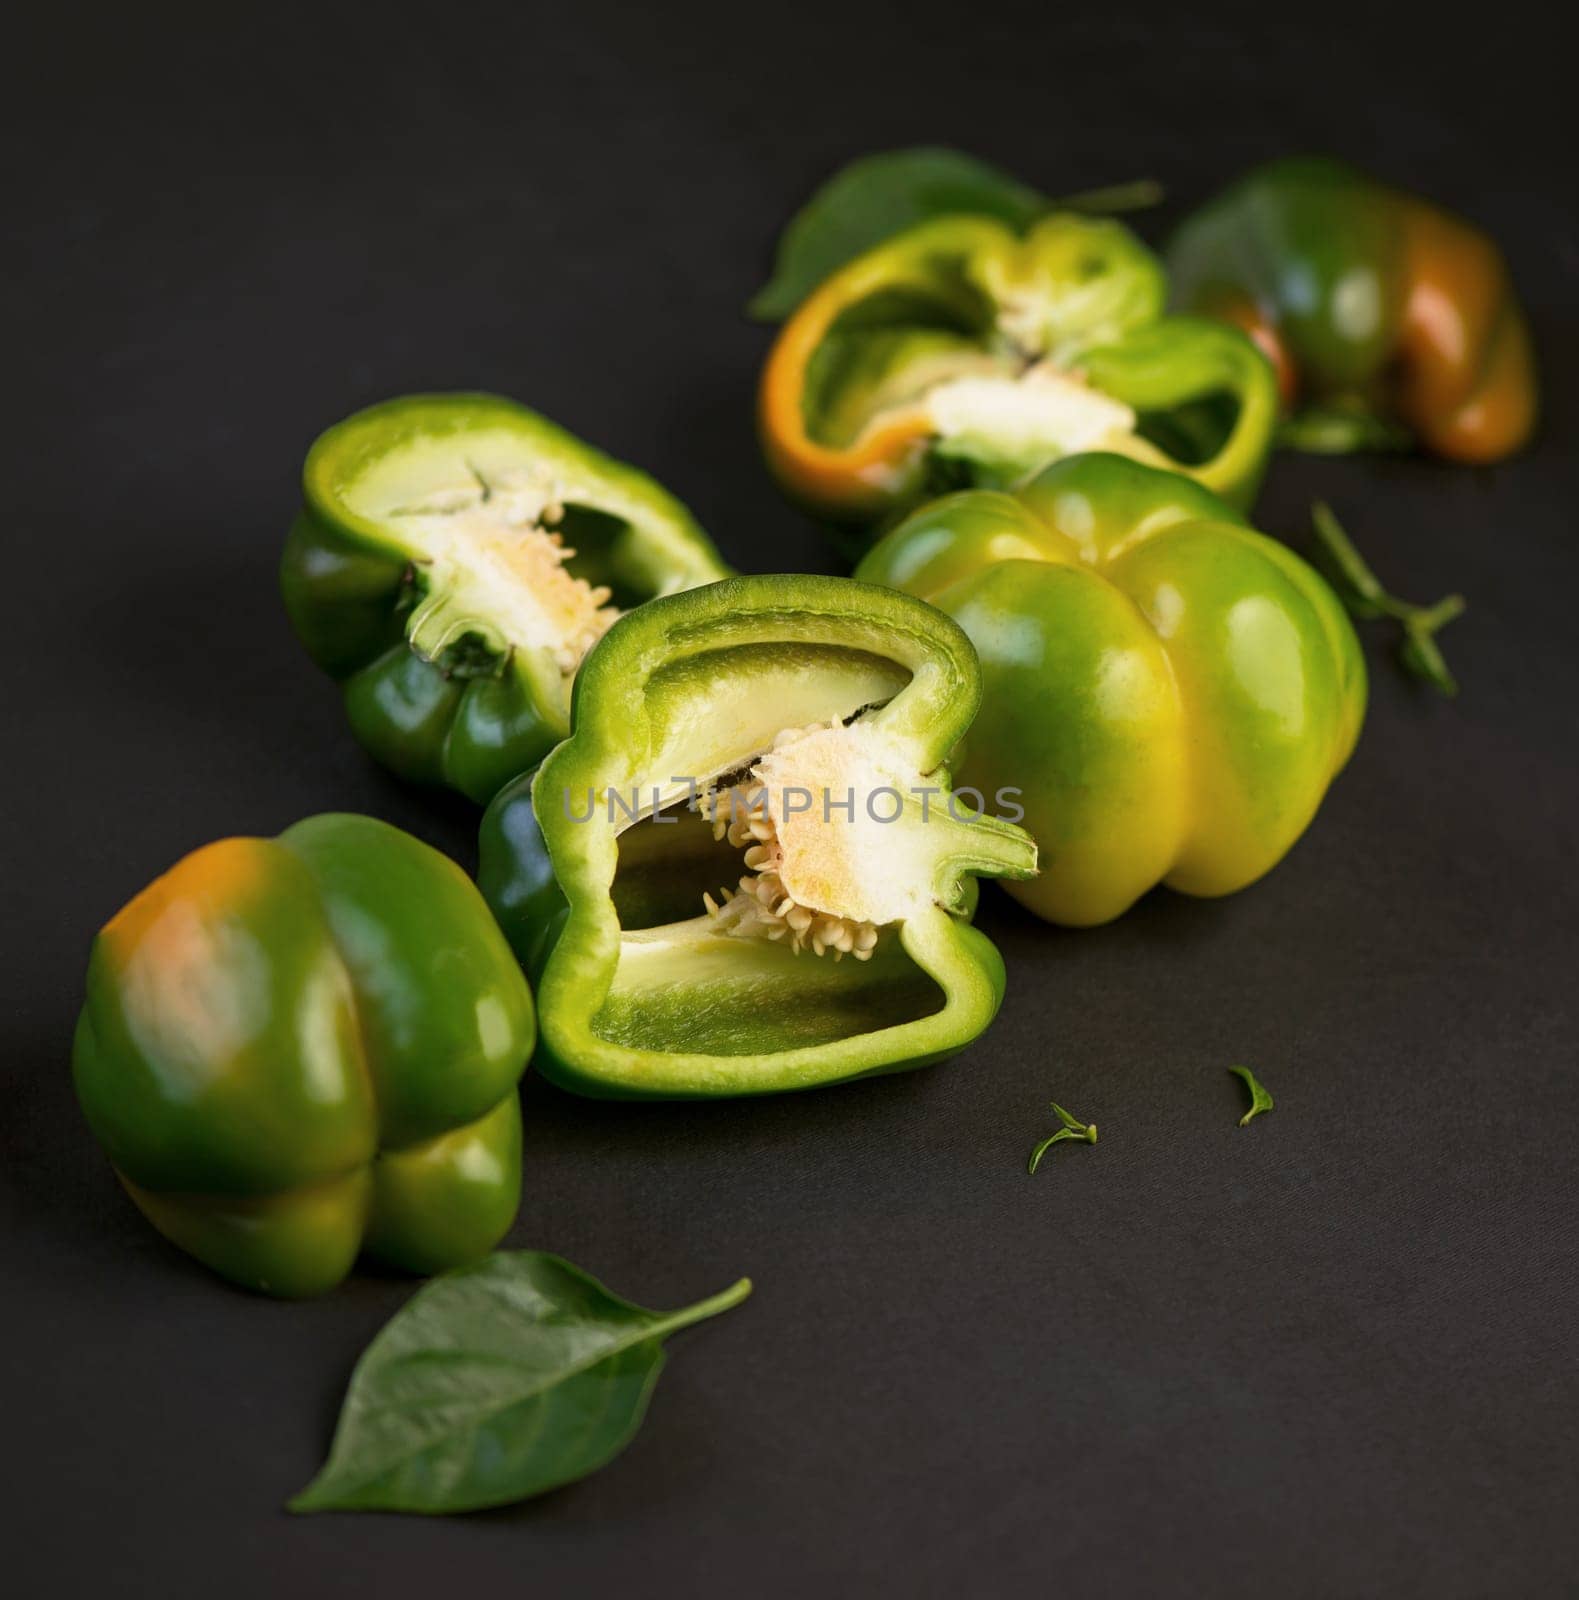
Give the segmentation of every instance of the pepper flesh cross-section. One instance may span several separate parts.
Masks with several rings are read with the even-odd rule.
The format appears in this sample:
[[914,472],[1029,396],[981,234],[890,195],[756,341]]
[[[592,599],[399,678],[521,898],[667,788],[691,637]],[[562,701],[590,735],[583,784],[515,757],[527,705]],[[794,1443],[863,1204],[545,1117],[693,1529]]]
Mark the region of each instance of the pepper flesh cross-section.
[[956,796],[945,763],[967,730],[980,698],[980,671],[966,635],[941,612],[895,592],[832,577],[739,578],[654,602],[619,620],[589,654],[578,679],[572,732],[533,776],[510,783],[491,804],[482,828],[480,885],[538,990],[544,1074],[585,1094],[634,1097],[726,1096],[798,1089],[926,1064],[959,1051],[989,1024],[1003,996],[1004,966],[993,945],[970,925],[978,875],[1026,877],[1035,872],[1035,844],[1008,819],[1015,794]]

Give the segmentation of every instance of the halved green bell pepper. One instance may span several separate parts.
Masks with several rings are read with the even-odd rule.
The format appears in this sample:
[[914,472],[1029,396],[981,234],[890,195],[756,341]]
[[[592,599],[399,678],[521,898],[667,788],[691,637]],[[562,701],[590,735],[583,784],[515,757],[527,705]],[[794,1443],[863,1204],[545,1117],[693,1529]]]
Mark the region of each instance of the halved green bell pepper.
[[1533,429],[1539,407],[1532,339],[1506,264],[1492,239],[1461,217],[1329,158],[1276,160],[1251,170],[1188,219],[1170,245],[1167,260],[1177,306],[1243,326],[1272,358],[1293,417],[1284,437],[1300,449],[1337,451],[1414,441],[1440,456],[1468,462],[1494,462],[1521,447]]
[[1267,361],[1241,332],[1207,320],[1163,315],[1166,287],[1160,263],[1122,223],[1054,212],[1020,233],[993,217],[946,216],[906,229],[834,272],[787,320],[765,365],[760,392],[760,427],[768,462],[788,492],[834,521],[863,526],[944,487],[1011,487],[1052,461],[1080,451],[1110,450],[1187,474],[1242,506],[1250,504],[1264,469],[1277,413],[1276,384]]
[[108,923],[94,942],[72,1060],[77,1096],[129,1195],[162,1234],[221,1274],[251,1289],[287,1297],[322,1293],[346,1275],[360,1249],[411,1272],[431,1273],[483,1256],[509,1228],[519,1204],[521,1132],[517,1084],[534,1044],[534,1006],[519,968],[474,886],[448,858],[396,829],[367,817],[329,814],[304,820],[274,840],[234,837],[203,847],[147,887]]
[[1357,738],[1367,696],[1363,657],[1342,606],[1322,578],[1287,548],[1251,529],[1233,508],[1190,480],[1113,455],[1092,453],[1050,466],[1015,494],[967,490],[922,507],[887,535],[859,565],[856,576],[924,597],[956,619],[978,649],[984,680],[984,703],[957,765],[963,780],[982,788],[1014,783],[1025,789],[1026,824],[1042,851],[1043,873],[1008,890],[1049,921],[1088,926],[1115,918],[1158,881],[1192,895],[1234,892],[1268,871],[1301,835]]
[[811,576],[744,577],[653,602],[619,621],[589,655],[576,682],[572,732],[532,777],[512,782],[494,799],[482,823],[479,886],[539,988],[540,1070],[567,1088],[606,1097],[705,1097],[779,1092],[922,1065],[957,1052],[989,1024],[1003,996],[1004,967],[991,942],[969,925],[976,873],[1024,877],[1034,871],[1035,847],[1013,824],[953,798],[944,761],[972,721],[982,685],[970,643],[950,619],[909,597],[847,580]]
[[408,779],[449,785],[483,803],[508,779],[533,766],[568,728],[569,684],[584,652],[623,608],[726,576],[728,569],[685,508],[648,476],[597,451],[542,417],[509,400],[477,393],[402,397],[357,413],[321,435],[306,458],[303,508],[287,540],[280,580],[291,621],[316,663],[341,683],[352,730],[375,758]]

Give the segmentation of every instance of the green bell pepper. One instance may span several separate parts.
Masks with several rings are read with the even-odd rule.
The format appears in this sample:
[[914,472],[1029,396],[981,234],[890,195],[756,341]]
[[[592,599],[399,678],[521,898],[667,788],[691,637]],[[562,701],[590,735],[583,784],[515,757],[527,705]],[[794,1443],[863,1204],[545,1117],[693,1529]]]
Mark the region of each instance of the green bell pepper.
[[889,533],[859,565],[856,576],[922,596],[957,619],[978,650],[985,682],[983,706],[957,765],[962,778],[981,789],[1012,782],[1025,787],[1026,824],[1043,852],[1044,872],[1008,890],[1045,919],[1077,926],[1115,918],[1158,881],[1192,895],[1234,892],[1270,870],[1302,833],[1356,741],[1367,697],[1364,664],[1352,627],[1327,583],[1288,549],[1248,527],[1240,514],[1195,482],[1113,455],[1092,453],[1049,466],[1016,494],[967,490],[922,507]]
[[1011,487],[1053,460],[1081,451],[1111,450],[1189,475],[1240,505],[1249,505],[1265,467],[1277,413],[1276,385],[1268,362],[1242,333],[1205,319],[1163,316],[1166,283],[1158,260],[1119,222],[1054,212],[1020,233],[1002,221],[982,216],[948,215],[906,229],[837,270],[788,318],[765,365],[760,392],[760,430],[769,464],[787,491],[833,521],[864,526],[943,487]]
[[1495,462],[1522,446],[1534,427],[1539,404],[1529,328],[1500,251],[1481,229],[1418,196],[1393,189],[1339,161],[1304,158],[1273,161],[1250,171],[1188,219],[1169,246],[1168,265],[1177,306],[1243,326],[1274,361],[1285,401],[1295,412],[1284,439],[1300,448],[1329,452],[1414,441],[1440,456],[1467,462]]
[[200,848],[146,888],[108,923],[94,942],[72,1060],[80,1106],[132,1199],[162,1234],[221,1274],[251,1289],[287,1297],[319,1294],[342,1280],[360,1250],[412,1272],[432,1273],[485,1255],[511,1225],[519,1204],[521,1131],[517,1084],[534,1044],[534,1010],[524,978],[474,886],[448,858],[396,829],[367,817],[329,814],[302,821],[275,840],[231,838]]
[[306,458],[303,508],[287,540],[281,572],[282,593],[293,625],[315,662],[341,684],[352,730],[375,758],[406,778],[453,787],[483,803],[508,779],[533,766],[568,730],[569,683],[584,652],[623,608],[725,576],[729,570],[685,508],[648,476],[609,458],[523,406],[483,394],[402,397],[357,413],[321,435]]
[[532,776],[510,783],[491,803],[482,824],[479,883],[512,945],[539,985],[540,1070],[567,1088],[602,1097],[706,1097],[781,1092],[922,1065],[957,1052],[989,1024],[1003,996],[1004,967],[992,944],[969,924],[976,873],[1022,877],[1034,872],[1035,847],[1018,827],[954,799],[944,762],[977,711],[981,678],[967,638],[948,618],[907,596],[833,577],[745,577],[654,602],[620,620],[590,653],[576,682],[572,732]]

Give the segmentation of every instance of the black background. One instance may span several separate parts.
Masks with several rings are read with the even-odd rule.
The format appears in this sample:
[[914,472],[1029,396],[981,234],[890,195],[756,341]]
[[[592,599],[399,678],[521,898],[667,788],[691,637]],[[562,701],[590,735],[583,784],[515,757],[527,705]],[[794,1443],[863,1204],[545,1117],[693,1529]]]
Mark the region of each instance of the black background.
[[[178,1595],[556,1593],[1462,1595],[1572,1593],[1576,1579],[1575,802],[1576,277],[1571,91],[1556,43],[1507,5],[1457,36],[1417,7],[1297,16],[1184,6],[1160,19],[981,3],[965,7],[637,7],[209,10],[200,22],[54,8],[8,63],[5,491],[5,1035],[0,1053],[0,1344],[5,1351],[0,1510],[13,1592]],[[996,1028],[956,1062],[911,1076],[778,1101],[618,1108],[527,1083],[527,1198],[511,1242],[559,1251],[646,1305],[681,1305],[749,1272],[759,1287],[744,1308],[677,1341],[645,1429],[615,1465],[532,1506],[457,1520],[286,1516],[278,1507],[320,1463],[351,1362],[411,1286],[367,1271],[321,1302],[279,1305],[231,1291],[161,1242],[120,1196],[70,1097],[68,1042],[91,932],[152,876],[199,843],[337,807],[378,813],[471,863],[476,818],[460,801],[405,789],[366,761],[284,621],[273,574],[305,446],[351,408],[406,390],[483,386],[520,397],[673,487],[744,570],[837,569],[815,529],[778,499],[755,453],[750,403],[768,333],[741,317],[784,218],[838,162],[920,140],[961,144],[1055,193],[1148,174],[1167,181],[1170,206],[1140,223],[1150,237],[1249,162],[1284,151],[1334,150],[1462,208],[1504,241],[1540,336],[1548,416],[1534,452],[1489,472],[1409,460],[1278,460],[1259,521],[1300,541],[1311,494],[1330,496],[1393,589],[1421,600],[1462,588],[1471,610],[1444,638],[1465,693],[1447,704],[1398,674],[1385,627],[1364,628],[1374,699],[1361,746],[1307,837],[1268,881],[1223,903],[1155,894],[1115,927],[1075,935],[1040,926],[992,890],[980,920],[1007,953],[1011,990]],[[1102,1126],[1101,1145],[1060,1147],[1032,1180],[1023,1165],[1053,1096]],[[1254,1064],[1278,1108],[1241,1131],[1232,1061]]]

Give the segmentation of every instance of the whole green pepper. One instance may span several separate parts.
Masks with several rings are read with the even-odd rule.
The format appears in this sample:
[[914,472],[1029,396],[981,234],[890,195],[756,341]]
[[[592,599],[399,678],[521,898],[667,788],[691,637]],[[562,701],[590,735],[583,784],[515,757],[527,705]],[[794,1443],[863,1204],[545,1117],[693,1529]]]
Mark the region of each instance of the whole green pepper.
[[1492,462],[1517,450],[1532,432],[1538,409],[1537,378],[1528,327],[1501,253],[1480,229],[1420,197],[1387,186],[1345,164],[1327,159],[1284,159],[1255,168],[1194,214],[1177,233],[1166,256],[1176,305],[1245,327],[1272,359],[1294,419],[1285,432],[1289,442],[1309,450],[1336,451],[1413,439],[1437,455],[1468,462]]
[[278,1296],[317,1295],[341,1281],[360,1250],[413,1272],[432,1273],[484,1255],[511,1225],[519,1203],[521,1131],[516,1085],[534,1045],[534,1008],[521,972],[473,885],[449,859],[396,829],[366,817],[330,814],[304,820],[274,840],[232,837],[201,848],[146,888],[108,923],[94,942],[72,1060],[77,1096],[129,1195],[163,1235],[234,1282]]
[[613,460],[515,402],[482,394],[406,396],[359,412],[321,435],[306,458],[303,508],[287,540],[280,580],[291,621],[315,662],[341,683],[352,730],[375,758],[406,778],[451,786],[483,803],[508,779],[533,766],[568,728],[569,684],[585,650],[625,607],[723,577],[729,570],[685,508],[647,475]]
[[967,490],[922,507],[887,535],[859,565],[856,576],[924,597],[956,619],[977,647],[984,679],[983,706],[957,764],[961,778],[981,789],[1015,783],[1025,790],[1026,825],[1042,850],[1043,872],[1008,891],[1049,921],[1086,926],[1115,918],[1158,881],[1189,894],[1212,896],[1236,891],[1270,870],[1300,836],[1357,739],[1366,700],[1366,676],[1354,630],[1326,582],[1287,548],[1250,529],[1237,512],[1195,482],[1114,455],[1092,454],[1057,462],[1014,494]]
[[1167,290],[1160,263],[1123,224],[1063,212],[1044,217],[1022,234],[998,219],[947,215],[904,230],[835,271],[785,322],[763,371],[759,425],[768,462],[788,492],[836,522],[865,526],[945,486],[1009,487],[1061,456],[1100,448],[1187,474],[1243,506],[1259,487],[1276,422],[1277,396],[1272,370],[1247,337],[1210,320],[1162,315]]
[[1022,877],[1034,872],[1035,846],[1011,823],[954,800],[944,762],[975,714],[982,684],[970,643],[950,619],[908,597],[853,581],[811,576],[744,577],[653,602],[619,621],[589,655],[576,682],[572,733],[531,776],[508,785],[490,805],[482,825],[479,885],[539,988],[540,1070],[562,1085],[597,1097],[702,1097],[780,1092],[923,1065],[958,1051],[990,1023],[1003,997],[1004,965],[989,940],[969,925],[976,873]]

